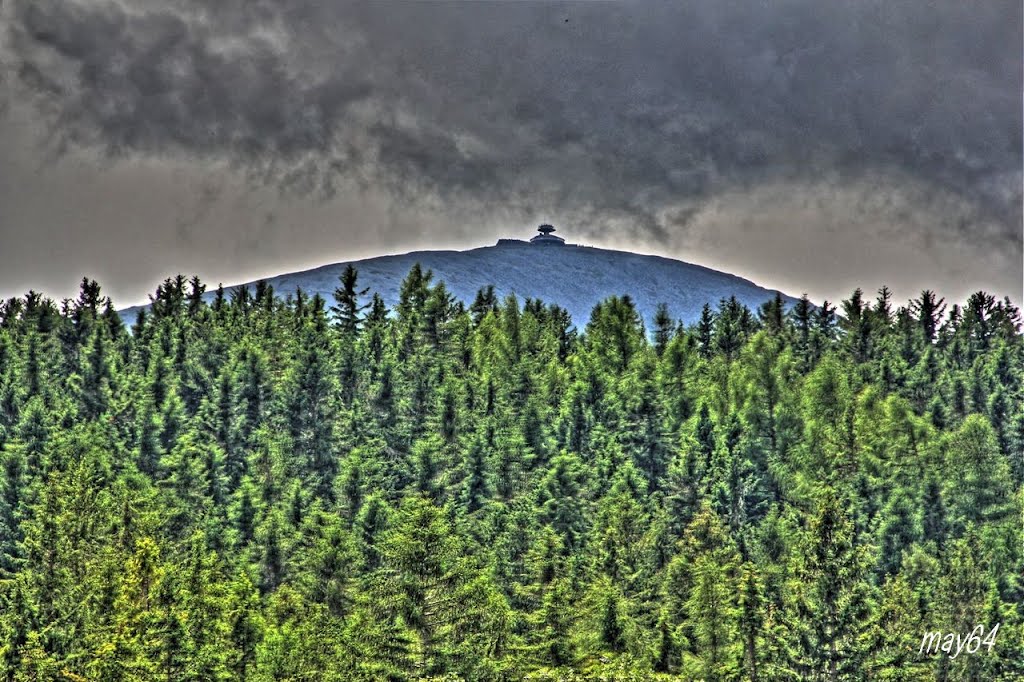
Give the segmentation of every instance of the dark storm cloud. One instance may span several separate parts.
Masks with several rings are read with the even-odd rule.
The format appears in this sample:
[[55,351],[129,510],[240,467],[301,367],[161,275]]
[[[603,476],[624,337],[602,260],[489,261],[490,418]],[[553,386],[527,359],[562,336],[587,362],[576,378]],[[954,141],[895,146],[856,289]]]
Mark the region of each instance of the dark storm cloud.
[[7,63],[29,90],[61,144],[100,150],[112,156],[153,155],[229,163],[256,181],[300,192],[330,193],[341,183],[388,188],[395,198],[533,215],[548,211],[596,234],[603,225],[629,225],[651,238],[668,242],[712,197],[773,181],[814,188],[826,212],[829,192],[857,183],[877,189],[851,210],[874,212],[917,226],[931,221],[908,215],[938,203],[955,207],[928,229],[1020,250],[1021,168],[1021,5],[1018,0],[965,3],[961,0],[833,2],[790,0],[769,3],[710,0],[688,3],[372,3],[102,0],[15,0],[11,8]]
[[241,8],[234,15],[221,8],[209,13],[187,4],[175,9],[173,4],[123,6],[113,3],[30,2],[17,6],[13,43],[22,80],[43,96],[42,105],[53,112],[54,131],[64,144],[95,145],[113,155],[181,153],[202,158],[228,158],[256,176],[289,183],[328,173],[344,147],[335,141],[348,107],[371,93],[369,83],[355,75],[337,73],[330,79],[295,70],[284,60],[273,28],[243,21]]

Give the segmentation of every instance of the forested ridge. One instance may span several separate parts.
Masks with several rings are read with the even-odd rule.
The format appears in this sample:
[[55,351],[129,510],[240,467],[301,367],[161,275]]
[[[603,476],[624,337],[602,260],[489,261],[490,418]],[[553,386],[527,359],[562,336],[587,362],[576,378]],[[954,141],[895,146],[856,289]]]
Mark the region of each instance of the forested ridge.
[[[34,292],[0,306],[0,680],[574,680],[1011,680],[1024,678],[1024,345],[1017,308],[981,291],[956,306],[928,291],[899,307],[885,288],[874,298],[857,291],[836,307],[768,300],[757,312],[725,299],[689,327],[674,322],[663,307],[648,330],[628,297],[609,298],[576,330],[563,308],[534,300],[498,299],[486,288],[467,306],[417,266],[407,275],[392,311],[347,269],[331,302],[299,294],[282,300],[265,284],[204,299],[205,285],[180,277],[164,281],[130,330],[94,281],[84,279],[78,299],[55,303]],[[925,632],[966,633],[999,623],[994,646],[958,656],[918,654]]]

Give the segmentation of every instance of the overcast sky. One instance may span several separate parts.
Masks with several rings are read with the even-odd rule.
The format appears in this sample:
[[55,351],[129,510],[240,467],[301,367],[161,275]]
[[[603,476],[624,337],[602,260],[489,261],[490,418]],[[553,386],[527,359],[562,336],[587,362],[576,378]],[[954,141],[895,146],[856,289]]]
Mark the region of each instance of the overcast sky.
[[870,292],[887,283],[902,300],[928,287],[955,301],[980,288],[1022,301],[1022,8],[1020,0],[707,1],[619,3],[452,2],[334,2],[314,0],[0,0],[0,296],[20,295],[32,287],[54,297],[73,296],[82,275],[98,278],[119,305],[139,303],[164,277],[180,272],[227,284],[342,260],[427,248],[465,248],[490,244],[500,236],[528,237],[539,222],[551,222],[571,241],[665,255],[731,272],[792,294],[839,300],[858,285]]

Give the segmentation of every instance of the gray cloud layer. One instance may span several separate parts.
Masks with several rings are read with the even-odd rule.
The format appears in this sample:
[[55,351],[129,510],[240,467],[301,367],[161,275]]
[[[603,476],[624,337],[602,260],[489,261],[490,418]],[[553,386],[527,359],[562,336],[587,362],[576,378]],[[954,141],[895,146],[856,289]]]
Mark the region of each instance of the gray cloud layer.
[[[970,254],[999,250],[1019,264],[1021,253],[1021,3],[1017,0],[965,3],[960,0],[834,2],[790,0],[769,3],[710,0],[686,3],[350,2],[243,0],[14,0],[7,10],[5,90],[29,93],[52,137],[51,151],[94,150],[112,159],[155,158],[231,166],[257,187],[271,185],[291,194],[325,197],[372,188],[408,205],[468,216],[499,210],[515,216],[551,215],[597,240],[613,229],[649,244],[701,246],[693,241],[713,225],[740,240],[743,230],[776,229],[793,213],[801,215],[799,230],[778,230],[787,240],[834,223],[837,212],[853,223],[868,224],[879,245],[893,239],[893,227],[911,230],[920,244],[965,243]],[[787,201],[764,206],[765,187],[789,193]],[[775,210],[775,220],[763,227],[751,213]],[[730,220],[723,224],[721,197],[734,199]]]

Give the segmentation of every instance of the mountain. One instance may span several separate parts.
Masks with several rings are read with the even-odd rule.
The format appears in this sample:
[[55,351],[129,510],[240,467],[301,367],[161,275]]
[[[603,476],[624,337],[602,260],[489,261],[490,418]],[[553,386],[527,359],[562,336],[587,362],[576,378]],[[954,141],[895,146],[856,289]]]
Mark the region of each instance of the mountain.
[[[390,308],[397,303],[401,282],[415,263],[433,272],[435,282],[442,281],[457,298],[469,304],[481,287],[493,284],[499,299],[511,293],[520,298],[538,298],[547,303],[555,303],[568,310],[577,326],[583,328],[595,304],[610,296],[628,294],[634,301],[649,329],[658,303],[667,303],[671,316],[688,324],[698,320],[704,302],[714,305],[732,295],[753,310],[775,295],[775,291],[763,288],[745,279],[705,267],[663,257],[575,245],[543,246],[524,241],[503,239],[495,245],[462,251],[423,251],[376,257],[351,262],[359,274],[359,287],[380,293]],[[318,293],[331,304],[333,292],[347,263],[341,262],[304,271],[279,275],[266,280],[278,295],[285,296],[300,288],[308,294]],[[133,321],[138,307],[121,311],[126,321]],[[796,300],[784,295],[787,306]]]

